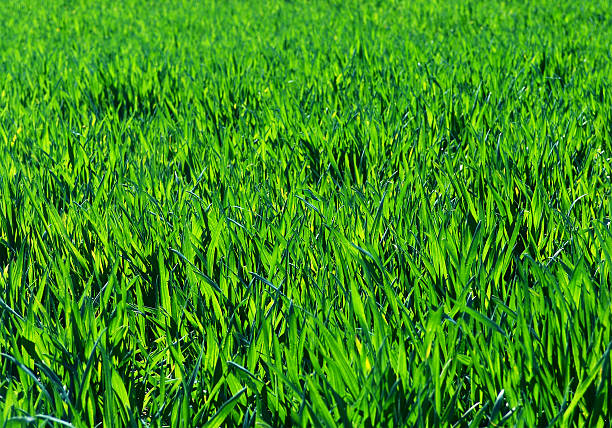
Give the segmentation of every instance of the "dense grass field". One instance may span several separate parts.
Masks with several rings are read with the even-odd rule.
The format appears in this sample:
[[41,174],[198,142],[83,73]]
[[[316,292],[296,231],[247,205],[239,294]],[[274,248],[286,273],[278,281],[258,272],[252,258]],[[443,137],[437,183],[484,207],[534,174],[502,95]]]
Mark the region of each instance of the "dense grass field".
[[313,1],[6,1],[0,6],[0,427],[359,426],[611,426],[612,402],[612,4],[608,1]]

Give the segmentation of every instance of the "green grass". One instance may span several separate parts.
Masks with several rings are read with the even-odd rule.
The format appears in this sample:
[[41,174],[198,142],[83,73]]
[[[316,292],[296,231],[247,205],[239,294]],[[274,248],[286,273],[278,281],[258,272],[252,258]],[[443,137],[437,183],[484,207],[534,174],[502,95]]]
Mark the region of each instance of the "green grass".
[[612,180],[612,7],[609,1],[472,2],[420,0],[406,2],[342,1],[71,1],[8,1],[0,5],[0,427],[245,426],[610,426],[612,409]]

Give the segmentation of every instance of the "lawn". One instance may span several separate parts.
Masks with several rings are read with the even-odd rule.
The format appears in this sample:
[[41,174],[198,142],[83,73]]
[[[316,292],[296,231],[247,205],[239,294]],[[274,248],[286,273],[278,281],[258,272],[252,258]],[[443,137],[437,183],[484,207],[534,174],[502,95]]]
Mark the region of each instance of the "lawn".
[[8,0],[0,2],[0,427],[45,427],[490,426],[611,426],[612,399],[612,2],[600,1],[307,0],[280,1]]

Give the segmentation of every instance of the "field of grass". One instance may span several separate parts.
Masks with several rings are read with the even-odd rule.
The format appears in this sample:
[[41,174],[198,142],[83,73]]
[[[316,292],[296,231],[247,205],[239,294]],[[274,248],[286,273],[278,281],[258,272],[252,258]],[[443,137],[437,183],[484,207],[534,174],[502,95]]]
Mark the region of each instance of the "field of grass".
[[357,426],[611,426],[612,404],[612,4],[608,1],[323,1],[76,1],[6,0],[0,8],[0,427]]

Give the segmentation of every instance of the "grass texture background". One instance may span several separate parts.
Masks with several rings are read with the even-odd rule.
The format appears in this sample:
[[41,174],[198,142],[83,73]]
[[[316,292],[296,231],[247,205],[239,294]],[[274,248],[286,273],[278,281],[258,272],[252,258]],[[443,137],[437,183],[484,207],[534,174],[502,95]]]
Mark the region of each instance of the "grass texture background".
[[609,1],[320,1],[8,1],[0,2],[0,376],[0,426],[148,427],[177,426],[609,426],[611,409],[612,127],[612,8]]

